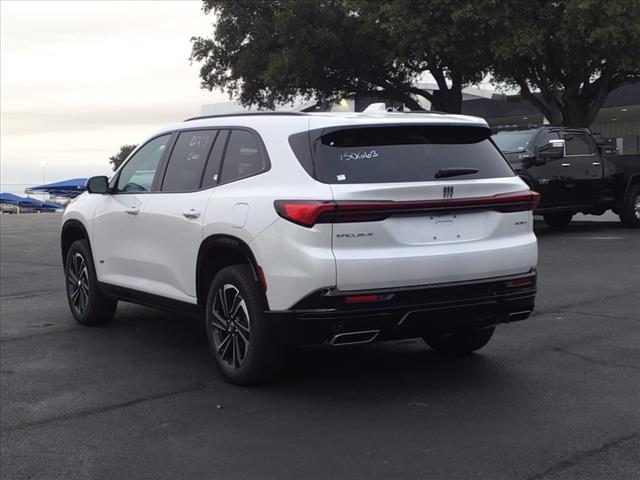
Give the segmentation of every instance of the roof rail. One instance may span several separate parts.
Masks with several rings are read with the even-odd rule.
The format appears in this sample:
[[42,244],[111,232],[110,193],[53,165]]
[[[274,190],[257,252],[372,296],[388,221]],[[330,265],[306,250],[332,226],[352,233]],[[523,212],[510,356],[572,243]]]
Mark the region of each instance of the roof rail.
[[204,119],[217,118],[229,117],[242,116],[292,116],[307,115],[303,112],[293,111],[277,112],[279,111],[259,111],[257,112],[240,112],[224,114],[219,114],[199,116],[189,118],[183,121],[191,121]]

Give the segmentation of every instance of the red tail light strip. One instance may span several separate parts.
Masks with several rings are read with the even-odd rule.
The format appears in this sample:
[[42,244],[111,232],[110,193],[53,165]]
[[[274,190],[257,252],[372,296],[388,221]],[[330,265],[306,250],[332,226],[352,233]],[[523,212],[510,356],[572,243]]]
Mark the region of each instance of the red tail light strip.
[[324,201],[302,200],[275,200],[275,208],[279,215],[288,220],[309,228],[317,223],[342,223],[376,221],[383,220],[392,215],[466,211],[477,210],[494,210],[502,212],[514,212],[536,210],[541,196],[537,193],[529,190],[486,197],[418,201]]

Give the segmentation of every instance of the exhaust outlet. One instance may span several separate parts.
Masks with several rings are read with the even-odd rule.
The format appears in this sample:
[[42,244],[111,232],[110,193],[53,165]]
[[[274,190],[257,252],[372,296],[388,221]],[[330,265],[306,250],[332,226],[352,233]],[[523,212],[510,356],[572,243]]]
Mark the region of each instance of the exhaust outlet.
[[368,343],[373,341],[377,337],[381,330],[370,330],[368,331],[363,331],[349,332],[337,334],[333,336],[329,342],[330,345],[340,346],[345,345],[350,345]]

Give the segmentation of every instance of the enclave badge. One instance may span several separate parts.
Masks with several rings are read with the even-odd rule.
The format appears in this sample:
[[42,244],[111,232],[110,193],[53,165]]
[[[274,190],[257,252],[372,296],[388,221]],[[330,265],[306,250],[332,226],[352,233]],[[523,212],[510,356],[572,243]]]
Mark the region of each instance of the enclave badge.
[[446,186],[444,187],[443,188],[443,198],[447,199],[448,198],[452,198],[453,194],[454,188],[453,186]]

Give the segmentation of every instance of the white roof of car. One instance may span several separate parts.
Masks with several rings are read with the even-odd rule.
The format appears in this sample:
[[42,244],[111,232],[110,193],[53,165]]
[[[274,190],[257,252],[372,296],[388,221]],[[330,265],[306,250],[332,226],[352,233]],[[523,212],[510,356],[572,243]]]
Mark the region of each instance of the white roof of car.
[[169,125],[155,133],[153,136],[169,131],[195,128],[244,126],[258,129],[280,126],[287,132],[318,128],[324,128],[333,126],[399,124],[410,124],[471,125],[488,127],[487,122],[482,118],[470,116],[425,111],[425,112],[293,112],[251,112],[195,117],[175,124]]

